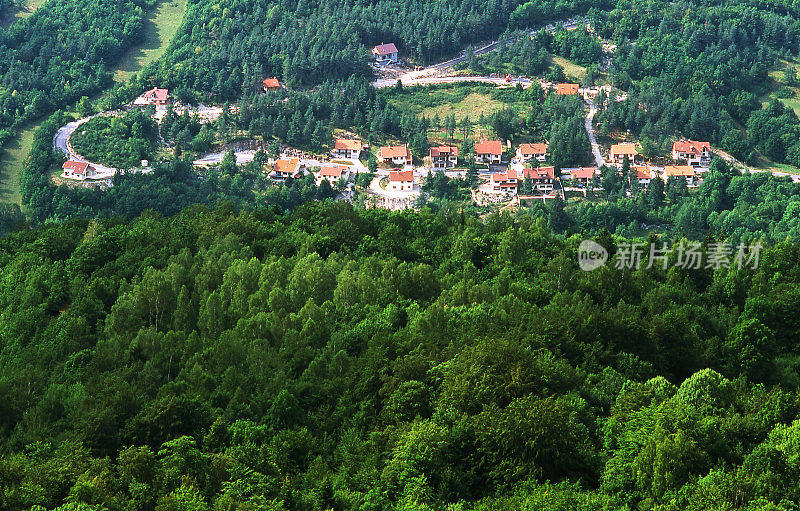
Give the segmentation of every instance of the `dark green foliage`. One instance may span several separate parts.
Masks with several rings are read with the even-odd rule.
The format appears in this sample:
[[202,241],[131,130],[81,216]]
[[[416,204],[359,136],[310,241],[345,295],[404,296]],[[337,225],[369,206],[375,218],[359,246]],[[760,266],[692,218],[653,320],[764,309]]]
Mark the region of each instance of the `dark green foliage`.
[[158,145],[158,126],[155,121],[151,119],[149,114],[140,109],[134,109],[121,116],[116,117],[104,116],[98,116],[81,125],[69,139],[75,151],[91,161],[122,169],[139,167],[141,160],[152,160]]
[[[541,221],[494,215],[482,221],[456,213],[364,211],[336,202],[302,207],[285,216],[268,210],[237,213],[229,204],[212,211],[196,206],[168,219],[149,212],[134,220],[76,220],[13,232],[0,241],[0,445],[1,509],[12,511],[35,509],[271,509],[470,510],[663,508],[677,501],[681,510],[790,509],[779,502],[798,499],[798,368],[800,249],[787,241],[765,249],[758,270],[618,270],[608,267],[587,274],[576,267],[577,238],[554,237]],[[611,250],[625,241],[604,231],[597,240]]]

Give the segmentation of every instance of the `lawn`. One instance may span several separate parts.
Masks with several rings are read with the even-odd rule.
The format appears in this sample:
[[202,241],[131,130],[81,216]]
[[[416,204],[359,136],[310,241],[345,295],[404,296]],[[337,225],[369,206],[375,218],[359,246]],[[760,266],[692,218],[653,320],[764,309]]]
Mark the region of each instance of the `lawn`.
[[187,0],[164,0],[151,12],[146,17],[144,27],[144,40],[142,44],[129,50],[122,59],[117,67],[114,77],[115,81],[120,82],[126,81],[133,74],[138,72],[150,63],[162,56],[181,25],[186,8]]
[[24,126],[16,136],[9,140],[3,149],[0,153],[0,202],[9,202],[16,203],[21,205],[20,184],[20,173],[25,165],[25,161],[31,149],[35,131],[39,128],[39,123]]
[[586,68],[576,64],[560,56],[553,55],[552,60],[554,64],[557,64],[563,68],[566,76],[570,79],[578,83],[579,83],[586,77]]
[[388,100],[401,111],[410,111],[418,115],[431,118],[438,115],[441,120],[453,113],[457,121],[468,117],[475,122],[481,115],[488,116],[507,107],[518,108],[523,111],[530,109],[527,102],[519,98],[516,91],[510,88],[500,88],[492,85],[478,84],[456,84],[447,86],[415,87],[401,94],[392,94]]

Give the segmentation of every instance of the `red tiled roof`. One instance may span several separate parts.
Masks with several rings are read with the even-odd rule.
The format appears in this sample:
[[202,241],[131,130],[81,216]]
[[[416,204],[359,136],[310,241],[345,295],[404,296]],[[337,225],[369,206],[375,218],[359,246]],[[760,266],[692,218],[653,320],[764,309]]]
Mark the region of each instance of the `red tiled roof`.
[[430,147],[430,157],[447,156],[458,156],[459,150],[457,147],[451,146],[441,146],[437,147]]
[[475,150],[476,154],[481,154],[502,155],[502,144],[500,140],[494,140],[492,141],[486,141],[475,143]]
[[378,45],[373,48],[373,53],[376,55],[383,56],[398,52],[398,51],[394,43],[386,43],[384,44]]
[[673,151],[700,155],[704,148],[710,151],[710,142],[703,142],[687,140],[681,140],[679,141],[675,141],[673,145]]
[[334,148],[337,150],[348,150],[355,151],[353,150],[361,151],[363,148],[363,144],[361,140],[345,139],[336,139]]
[[592,179],[597,172],[597,167],[583,167],[572,170],[571,177],[574,179]]
[[637,179],[652,179],[652,171],[649,167],[641,166],[636,166],[635,170],[637,174]]
[[149,100],[163,101],[167,101],[169,92],[168,89],[154,88],[149,90],[142,94],[142,98]]
[[668,166],[664,167],[664,172],[667,177],[674,176],[691,177],[695,176],[695,171],[693,167],[688,165],[684,165],[682,166]]
[[281,87],[280,83],[278,79],[273,77],[274,78],[267,78],[262,81],[263,87],[264,87],[268,89],[278,89]]
[[537,143],[529,144],[531,143],[526,143],[519,146],[519,150],[523,155],[527,155],[544,154],[547,150],[548,144],[544,143]]
[[388,146],[380,148],[380,154],[382,159],[396,158],[403,157],[410,158],[410,153],[406,145],[401,146]]
[[554,167],[539,167],[535,168],[528,168],[524,169],[522,175],[520,179],[524,179],[529,176],[532,179],[542,179],[546,178],[553,179],[554,177]]
[[559,83],[556,87],[557,94],[566,95],[575,95],[579,94],[579,84],[569,83]]
[[277,172],[288,173],[295,174],[299,169],[299,158],[292,158],[290,159],[281,159],[277,160],[274,166],[274,171]]
[[407,171],[390,171],[389,176],[389,180],[395,182],[413,182],[413,173],[412,169]]
[[337,179],[341,178],[342,174],[347,170],[347,166],[340,165],[338,166],[321,167],[319,174],[322,177],[328,177]]
[[639,155],[635,144],[631,143],[621,143],[619,144],[615,144],[611,146],[610,151],[611,154],[622,155]]
[[82,174],[86,172],[89,167],[89,163],[85,162],[81,162],[73,160],[68,160],[62,165],[62,169],[66,170],[70,170],[76,174]]

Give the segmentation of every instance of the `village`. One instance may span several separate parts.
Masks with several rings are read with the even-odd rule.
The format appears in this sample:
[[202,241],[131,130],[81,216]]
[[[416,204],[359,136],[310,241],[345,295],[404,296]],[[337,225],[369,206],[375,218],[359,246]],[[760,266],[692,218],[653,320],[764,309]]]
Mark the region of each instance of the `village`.
[[[674,141],[669,161],[657,165],[643,158],[637,143],[632,141],[613,143],[606,149],[599,146],[592,121],[595,111],[594,100],[602,90],[607,96],[611,87],[584,87],[577,83],[553,83],[535,79],[491,76],[468,78],[500,87],[527,87],[538,85],[551,94],[581,97],[586,107],[586,131],[592,147],[593,165],[573,168],[556,168],[549,164],[549,146],[547,141],[515,144],[508,140],[486,137],[473,143],[474,155],[464,158],[456,144],[434,144],[425,158],[414,158],[407,142],[374,148],[352,133],[333,139],[329,154],[309,154],[292,147],[282,147],[279,155],[270,158],[262,165],[266,175],[277,187],[289,179],[299,179],[311,174],[318,187],[325,181],[337,190],[341,200],[353,200],[356,195],[362,195],[365,206],[397,210],[415,207],[424,185],[434,174],[440,172],[450,179],[466,179],[471,168],[478,176],[469,196],[477,206],[518,205],[525,201],[583,196],[601,190],[602,169],[628,172],[623,178],[635,180],[644,188],[654,180],[683,180],[689,190],[699,187],[713,159],[710,142],[680,139]],[[88,117],[63,126],[54,137],[54,147],[66,155],[59,178],[64,182],[82,186],[111,186],[111,179],[118,170],[87,159],[73,150],[69,137]],[[169,107],[180,114],[188,109],[204,123],[214,122],[220,115],[223,109],[203,105],[193,108],[172,101],[169,90],[152,87],[125,108],[154,108],[153,119],[160,123]],[[396,44],[386,43],[374,47],[372,51],[376,70],[390,69],[400,63]],[[216,151],[194,160],[195,169],[201,173],[220,164],[226,152]],[[260,84],[265,95],[283,90],[286,86],[274,77],[268,77]],[[237,164],[252,162],[259,148],[249,147],[235,151]],[[424,70],[406,74],[404,79],[427,84],[431,74]],[[151,172],[150,161],[142,160],[139,168],[127,171]],[[372,156],[378,161],[371,171],[366,162]],[[356,187],[357,175],[370,175],[357,180],[361,185]],[[622,100],[626,96],[622,92],[615,100]],[[97,115],[116,115],[115,111]]]

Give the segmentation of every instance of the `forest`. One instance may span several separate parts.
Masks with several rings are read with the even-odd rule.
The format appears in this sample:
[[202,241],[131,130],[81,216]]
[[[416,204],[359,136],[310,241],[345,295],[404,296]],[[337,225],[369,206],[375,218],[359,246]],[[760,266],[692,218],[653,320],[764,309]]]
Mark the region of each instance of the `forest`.
[[[581,236],[555,236],[543,221],[495,214],[485,221],[453,211],[392,213],[324,202],[283,214],[271,209],[238,212],[229,202],[212,210],[193,206],[170,218],[149,212],[132,221],[77,219],[13,233],[0,240],[0,326],[0,473],[2,510],[149,510],[425,510],[574,509],[791,510],[798,497],[800,363],[798,359],[800,252],[797,244],[782,241],[763,248],[757,269],[603,268],[587,274],[577,268],[576,248]],[[595,239],[613,253],[626,241],[602,231]]]
[[142,160],[151,160],[155,154],[158,144],[159,127],[149,114],[140,109],[134,109],[120,116],[98,116],[93,118],[80,126],[70,138],[73,149],[88,160],[120,169],[138,168]]

